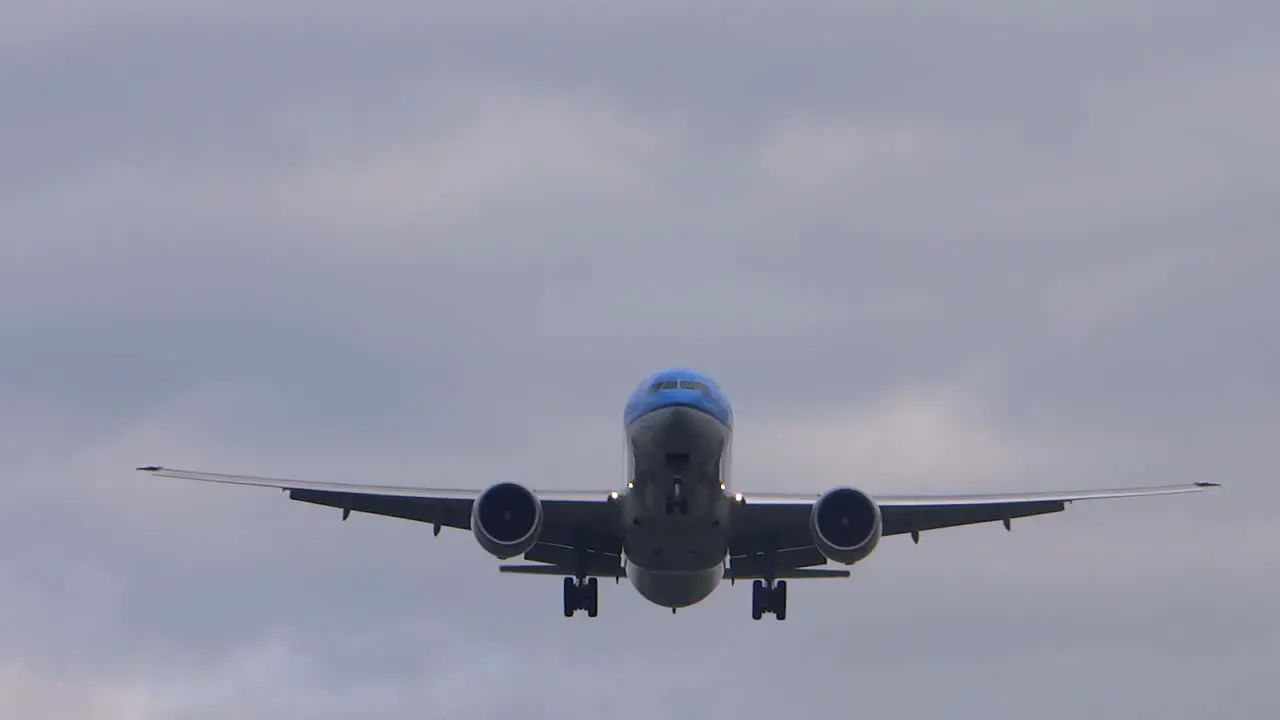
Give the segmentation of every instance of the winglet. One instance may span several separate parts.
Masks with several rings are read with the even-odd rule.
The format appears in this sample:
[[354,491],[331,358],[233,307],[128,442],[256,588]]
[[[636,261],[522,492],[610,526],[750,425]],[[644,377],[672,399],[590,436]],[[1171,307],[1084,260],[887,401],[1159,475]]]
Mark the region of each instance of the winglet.
[[163,470],[163,466],[153,465],[151,466],[146,466],[135,468],[139,471],[150,472],[157,472]]

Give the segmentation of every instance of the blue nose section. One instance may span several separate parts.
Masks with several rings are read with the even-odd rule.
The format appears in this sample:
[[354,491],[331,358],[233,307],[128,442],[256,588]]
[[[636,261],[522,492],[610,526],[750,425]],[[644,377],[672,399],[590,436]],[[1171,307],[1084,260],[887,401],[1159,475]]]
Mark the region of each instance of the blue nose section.
[[675,407],[689,408],[701,412],[714,418],[725,426],[732,426],[732,413],[726,403],[708,392],[682,388],[671,388],[648,393],[635,398],[627,407],[624,422],[629,425],[644,416],[659,410]]

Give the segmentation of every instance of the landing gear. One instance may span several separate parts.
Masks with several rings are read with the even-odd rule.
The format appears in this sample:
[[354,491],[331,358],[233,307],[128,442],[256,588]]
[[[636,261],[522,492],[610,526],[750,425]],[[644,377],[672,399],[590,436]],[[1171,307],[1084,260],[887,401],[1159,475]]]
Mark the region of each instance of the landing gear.
[[671,495],[666,500],[665,510],[667,515],[675,515],[673,514],[687,515],[689,511],[688,499],[682,491],[682,477],[676,476],[673,480]]
[[753,620],[759,620],[767,613],[772,613],[779,622],[786,619],[787,592],[787,581],[770,581],[754,580],[752,588],[752,616]]
[[598,613],[598,578],[592,578],[584,580],[568,577],[564,579],[564,594],[563,601],[565,617],[572,617],[579,609],[587,612],[588,617],[596,617]]

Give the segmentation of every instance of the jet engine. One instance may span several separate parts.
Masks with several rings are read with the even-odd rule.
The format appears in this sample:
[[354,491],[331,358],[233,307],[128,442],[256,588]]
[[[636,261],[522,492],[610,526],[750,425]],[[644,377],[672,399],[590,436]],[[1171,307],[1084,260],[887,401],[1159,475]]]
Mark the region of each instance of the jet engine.
[[527,552],[537,541],[543,525],[544,515],[540,500],[532,491],[519,484],[507,482],[495,484],[486,490],[474,501],[471,516],[471,528],[474,536],[483,549],[499,559],[508,559]]
[[879,506],[869,495],[848,487],[834,489],[821,496],[813,506],[810,519],[810,527],[816,548],[829,560],[847,565],[851,565],[866,558],[877,545],[882,533],[882,520]]

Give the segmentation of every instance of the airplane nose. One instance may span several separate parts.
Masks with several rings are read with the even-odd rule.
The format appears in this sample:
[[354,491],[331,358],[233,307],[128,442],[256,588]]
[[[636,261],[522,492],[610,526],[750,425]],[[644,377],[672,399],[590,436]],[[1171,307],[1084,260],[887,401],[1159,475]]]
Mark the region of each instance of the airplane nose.
[[704,419],[699,411],[687,407],[675,406],[664,409],[658,434],[663,445],[673,451],[687,453],[691,444],[696,443],[701,434]]
[[662,429],[664,434],[677,436],[686,434],[693,428],[694,422],[693,414],[697,411],[681,406],[673,406],[663,410]]

